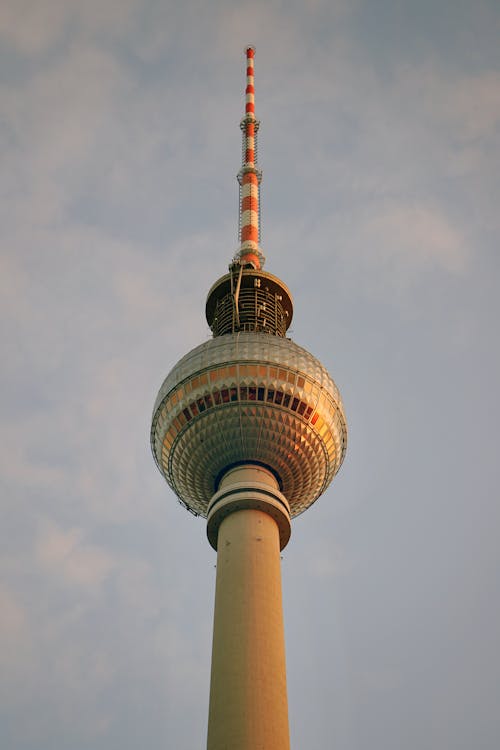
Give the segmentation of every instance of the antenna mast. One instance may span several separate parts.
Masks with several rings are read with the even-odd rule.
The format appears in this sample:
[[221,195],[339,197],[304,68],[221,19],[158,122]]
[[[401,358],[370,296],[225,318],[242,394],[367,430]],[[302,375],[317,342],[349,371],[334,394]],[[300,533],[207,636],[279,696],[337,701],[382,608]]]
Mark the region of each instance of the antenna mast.
[[253,46],[248,46],[245,51],[247,65],[246,70],[245,115],[240,123],[243,141],[242,148],[242,166],[237,176],[239,187],[239,236],[240,246],[234,261],[242,266],[252,267],[258,270],[264,265],[264,256],[259,246],[260,234],[260,186],[262,174],[257,165],[257,136],[260,124],[255,115],[254,60],[255,50]]

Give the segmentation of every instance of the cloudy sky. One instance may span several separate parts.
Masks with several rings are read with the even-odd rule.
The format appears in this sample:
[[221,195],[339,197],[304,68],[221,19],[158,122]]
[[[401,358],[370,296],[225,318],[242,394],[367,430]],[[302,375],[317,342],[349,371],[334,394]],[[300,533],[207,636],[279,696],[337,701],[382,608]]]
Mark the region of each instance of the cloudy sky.
[[0,9],[0,328],[1,332],[0,745],[5,750],[132,750],[140,748],[202,749],[206,738],[215,554],[206,542],[204,523],[183,511],[155,467],[148,444],[152,405],[164,376],[182,355],[210,336],[204,317],[205,292],[226,269],[237,245],[237,191],[246,43],[256,44],[257,113],[261,120],[259,159],[264,172],[262,241],[268,269],[286,282],[296,298],[292,338],[324,361],[342,392],[350,431],[347,458],[336,480],[315,507],[297,519],[282,561],[292,747],[310,750],[497,750],[500,734],[500,638],[498,448],[500,355],[499,348],[500,7],[497,0],[266,0],[184,0],[4,0]]

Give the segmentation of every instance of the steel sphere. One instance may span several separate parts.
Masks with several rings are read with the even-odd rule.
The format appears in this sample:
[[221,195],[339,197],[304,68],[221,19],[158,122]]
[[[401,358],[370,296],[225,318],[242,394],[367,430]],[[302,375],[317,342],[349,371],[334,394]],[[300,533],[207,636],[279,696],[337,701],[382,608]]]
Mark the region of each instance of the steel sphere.
[[182,358],[170,372],[160,389],[154,407],[151,432],[151,446],[159,469],[184,506],[196,514],[206,516],[208,503],[218,488],[219,479],[228,468],[246,462],[261,464],[272,470],[291,507],[291,515],[295,516],[307,509],[324,491],[340,468],[346,449],[347,427],[339,391],[327,371],[318,359],[289,339],[263,333],[240,332],[216,337],[198,346]]

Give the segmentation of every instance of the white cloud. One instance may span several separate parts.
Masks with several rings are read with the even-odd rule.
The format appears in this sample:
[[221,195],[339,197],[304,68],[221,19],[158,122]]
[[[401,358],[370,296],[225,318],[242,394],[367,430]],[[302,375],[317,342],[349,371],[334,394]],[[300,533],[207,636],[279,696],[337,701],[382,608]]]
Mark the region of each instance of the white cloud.
[[497,135],[500,123],[500,72],[493,70],[481,71],[474,75],[446,77],[442,71],[425,68],[418,72],[423,101],[430,117],[441,120],[448,133],[464,142],[475,141]]
[[391,205],[384,204],[367,221],[363,229],[363,241],[366,245],[364,256],[369,259],[370,266],[380,265],[399,277],[410,276],[411,272],[437,268],[453,274],[462,273],[466,267],[467,254],[465,242],[458,229],[454,227],[441,212],[425,206]]
[[332,543],[329,547],[323,546],[312,553],[307,560],[307,567],[309,575],[317,579],[328,581],[335,576],[344,574],[348,569],[348,564],[345,558],[345,552],[340,546]]
[[20,666],[25,668],[31,654],[31,640],[26,612],[18,600],[15,593],[4,585],[0,585],[0,671],[4,676],[9,675],[13,679],[13,672],[17,672]]
[[116,562],[106,550],[97,546],[85,542],[83,530],[78,528],[64,530],[54,523],[44,524],[40,531],[36,546],[36,557],[38,562],[46,571],[63,579],[66,584],[79,585],[89,589],[97,589],[109,576],[116,567]]
[[24,54],[36,54],[41,52],[54,42],[61,32],[66,18],[67,6],[59,0],[45,0],[41,3],[34,0],[21,0],[14,2],[9,1],[2,3],[0,13],[0,34],[17,47],[18,51]]
[[0,7],[0,35],[16,47],[17,51],[25,55],[37,55],[48,50],[62,37],[69,26],[75,24],[80,32],[93,32],[122,33],[128,28],[134,13],[140,6],[137,0],[109,0],[105,3],[89,0],[85,3],[80,3],[76,0],[6,0]]

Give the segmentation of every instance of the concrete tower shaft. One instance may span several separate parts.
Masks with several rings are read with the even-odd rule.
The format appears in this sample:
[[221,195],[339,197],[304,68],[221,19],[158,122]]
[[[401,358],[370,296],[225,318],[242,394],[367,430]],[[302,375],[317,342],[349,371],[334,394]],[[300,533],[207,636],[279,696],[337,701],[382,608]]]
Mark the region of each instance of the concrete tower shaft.
[[[259,748],[274,750],[289,750],[289,738],[284,635],[280,567],[280,533],[283,547],[290,533],[290,523],[285,501],[279,492],[273,475],[260,467],[249,465],[230,470],[222,480],[220,494],[227,505],[227,516],[222,513],[218,527],[217,569],[207,750],[255,750]],[[211,521],[221,501],[214,498],[209,515],[209,537]]]

